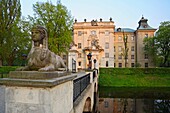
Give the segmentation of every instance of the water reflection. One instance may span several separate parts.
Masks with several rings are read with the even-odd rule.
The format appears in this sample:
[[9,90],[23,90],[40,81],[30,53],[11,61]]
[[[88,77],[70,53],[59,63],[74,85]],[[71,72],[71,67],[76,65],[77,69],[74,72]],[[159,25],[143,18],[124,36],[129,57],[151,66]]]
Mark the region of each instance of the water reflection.
[[170,88],[112,88],[100,87],[99,90],[99,98],[98,109],[98,113],[170,113]]

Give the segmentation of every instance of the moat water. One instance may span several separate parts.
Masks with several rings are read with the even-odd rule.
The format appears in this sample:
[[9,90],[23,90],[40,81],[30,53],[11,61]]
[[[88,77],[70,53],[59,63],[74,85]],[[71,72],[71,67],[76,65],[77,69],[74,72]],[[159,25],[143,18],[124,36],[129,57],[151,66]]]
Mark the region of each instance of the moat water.
[[99,87],[99,96],[97,105],[98,113],[170,113],[170,88],[130,88],[104,87]]

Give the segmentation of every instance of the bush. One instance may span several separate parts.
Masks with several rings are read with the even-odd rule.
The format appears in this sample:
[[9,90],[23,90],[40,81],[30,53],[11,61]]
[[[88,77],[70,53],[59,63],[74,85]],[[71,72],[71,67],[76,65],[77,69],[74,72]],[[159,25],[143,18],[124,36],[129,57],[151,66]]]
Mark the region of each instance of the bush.
[[19,67],[17,66],[3,66],[1,67],[0,68],[0,73],[9,73],[11,71],[17,70],[15,69]]

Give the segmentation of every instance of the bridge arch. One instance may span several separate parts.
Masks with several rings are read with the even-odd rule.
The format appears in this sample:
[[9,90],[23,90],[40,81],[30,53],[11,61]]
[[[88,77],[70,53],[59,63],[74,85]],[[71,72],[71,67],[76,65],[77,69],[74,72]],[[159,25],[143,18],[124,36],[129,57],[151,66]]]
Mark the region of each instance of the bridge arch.
[[83,109],[83,113],[91,113],[92,109],[91,111],[91,99],[92,98],[88,97],[85,102],[84,108]]
[[[94,112],[93,113],[97,110],[97,105],[96,107],[97,103],[96,105],[98,98],[98,76],[96,71],[92,72],[89,73],[91,74],[86,75],[88,74],[84,75],[88,77],[88,81],[90,78],[90,82],[83,92],[82,91],[80,95],[78,95],[77,100],[76,98],[73,102],[74,113],[90,113]],[[83,75],[82,77],[80,77],[74,80],[74,82],[76,82],[76,84],[73,84],[77,87],[74,88],[75,93],[73,93],[77,95],[77,91],[81,91],[81,87],[79,87],[84,85],[81,85],[81,83],[84,84],[80,78],[83,78],[84,79]],[[79,79],[78,81],[81,81],[79,82],[77,82],[77,80],[78,79]]]

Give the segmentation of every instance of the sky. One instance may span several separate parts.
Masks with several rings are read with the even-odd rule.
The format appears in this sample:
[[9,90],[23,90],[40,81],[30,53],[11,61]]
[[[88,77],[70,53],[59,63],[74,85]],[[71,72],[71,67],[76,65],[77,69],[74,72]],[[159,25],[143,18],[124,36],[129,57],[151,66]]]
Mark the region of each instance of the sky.
[[[97,18],[98,22],[101,17],[103,21],[109,21],[110,17],[111,17],[114,22],[116,27],[130,28],[135,29],[138,27],[138,23],[142,16],[143,14],[144,18],[148,18],[148,22],[150,26],[154,28],[158,28],[160,24],[160,22],[166,21],[170,21],[170,0],[60,0],[60,1],[63,5],[67,7],[67,10],[71,12],[71,15],[79,22],[83,22],[85,18],[87,21],[96,20]],[[51,1],[55,6],[57,2],[57,0],[20,0],[21,4],[21,8],[22,14],[23,16],[27,17],[27,15],[31,15],[32,16],[34,12],[33,11],[32,6],[37,2],[44,2]]]

